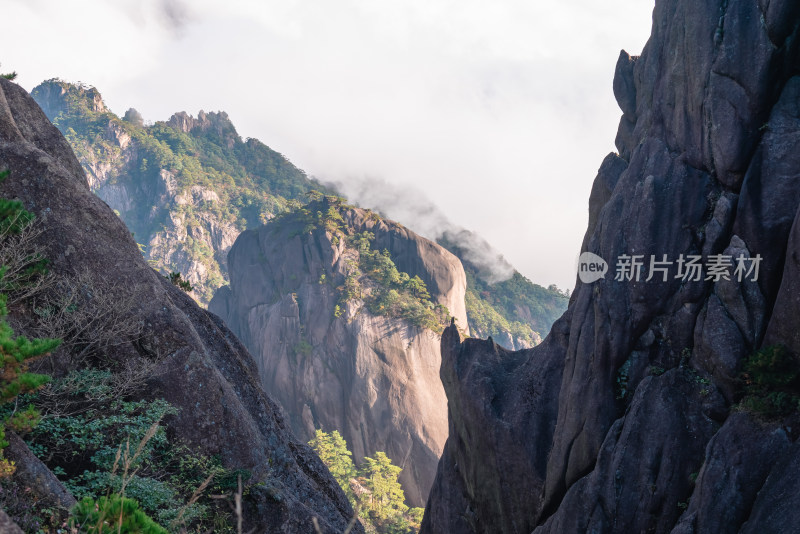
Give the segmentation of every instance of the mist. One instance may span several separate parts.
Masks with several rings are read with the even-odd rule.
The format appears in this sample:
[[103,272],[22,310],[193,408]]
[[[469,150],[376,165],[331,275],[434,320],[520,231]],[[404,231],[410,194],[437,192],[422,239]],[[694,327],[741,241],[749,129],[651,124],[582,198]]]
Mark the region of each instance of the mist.
[[434,241],[442,240],[459,248],[459,253],[477,269],[479,276],[490,284],[509,279],[514,273],[514,267],[483,238],[474,232],[455,224],[419,189],[413,186],[399,187],[384,180],[372,178],[356,178],[350,177],[347,181],[323,183],[328,187],[333,188],[357,206],[372,209],[387,218],[400,223],[422,236]]
[[[566,0],[557,3],[525,0],[473,1],[431,0],[253,1],[120,0],[115,2],[39,0],[5,0],[4,15],[13,22],[0,35],[2,69],[19,72],[18,83],[29,90],[43,80],[56,77],[97,87],[110,109],[120,115],[133,106],[150,122],[168,119],[174,112],[226,111],[242,136],[257,138],[321,180],[345,184],[355,177],[378,177],[398,189],[420,191],[452,225],[477,232],[523,274],[538,284],[569,287],[575,282],[574,262],[586,227],[591,183],[603,158],[612,151],[620,112],[612,93],[613,72],[620,48],[638,55],[649,33],[653,0]],[[347,191],[359,191],[358,179]],[[423,210],[409,209],[417,218]]]

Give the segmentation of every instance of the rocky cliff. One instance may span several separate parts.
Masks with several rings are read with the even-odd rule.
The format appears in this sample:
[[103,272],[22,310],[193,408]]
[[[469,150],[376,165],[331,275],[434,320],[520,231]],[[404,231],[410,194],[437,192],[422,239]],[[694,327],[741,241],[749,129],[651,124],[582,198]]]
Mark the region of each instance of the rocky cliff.
[[330,196],[239,236],[228,255],[231,284],[216,293],[208,309],[220,316],[255,355],[263,385],[282,404],[297,435],[309,440],[317,428],[340,431],[350,445],[356,462],[381,450],[403,469],[400,478],[411,506],[424,505],[447,433],[446,398],[439,378],[441,322],[452,314],[459,325],[466,325],[464,298],[466,279],[460,261],[440,246],[372,212],[342,205],[340,200]]
[[287,200],[319,187],[281,155],[254,139],[242,140],[226,113],[199,112],[197,118],[180,111],[164,122],[146,125],[137,110],[129,109],[122,119],[106,108],[98,89],[50,79],[36,87],[31,93],[50,119],[64,133],[85,171],[90,188],[126,222],[151,265],[165,273],[177,271],[194,286],[193,299],[206,306],[214,291],[227,281],[226,257],[232,243],[244,228],[261,224],[286,208]]
[[[640,532],[795,532],[800,502],[798,430],[798,269],[800,185],[800,43],[800,5],[792,1],[715,0],[704,2],[660,0],[655,5],[651,37],[639,58],[622,52],[615,72],[614,93],[623,112],[616,141],[618,150],[602,163],[589,200],[589,223],[582,249],[608,260],[610,273],[593,283],[577,283],[568,309],[539,347],[511,353],[488,341],[462,340],[454,327],[443,333],[441,375],[448,398],[449,433],[421,530],[430,533],[493,532],[515,533]],[[636,256],[644,262],[641,279],[623,267]],[[651,257],[671,264],[648,281]],[[688,274],[686,260],[702,265],[702,275]],[[712,266],[727,263],[723,277]]]
[[[147,368],[146,387],[131,400],[163,398],[180,411],[164,420],[170,436],[184,442],[193,450],[217,457],[229,468],[246,470],[252,474],[245,503],[245,529],[260,532],[312,532],[312,517],[318,517],[325,532],[342,532],[353,513],[345,497],[320,460],[288,428],[277,405],[262,391],[256,362],[218,318],[199,308],[191,299],[148,267],[128,229],[104,202],[91,193],[85,174],[68,143],[26,92],[13,83],[0,78],[0,167],[11,172],[0,188],[3,198],[18,198],[38,219],[42,233],[36,240],[57,279],[83,272],[82,287],[107,281],[115,292],[111,303],[133,302],[120,321],[137,327],[137,335],[114,340],[113,349],[97,355],[109,370]],[[89,361],[77,359],[66,345],[43,366],[51,374],[62,375],[72,366]],[[15,320],[23,324],[36,307],[21,307]],[[89,291],[86,306],[93,307],[98,293]],[[69,314],[82,312],[78,307],[70,307]],[[102,328],[101,322],[94,322],[93,329]],[[52,455],[44,461],[56,462]]]

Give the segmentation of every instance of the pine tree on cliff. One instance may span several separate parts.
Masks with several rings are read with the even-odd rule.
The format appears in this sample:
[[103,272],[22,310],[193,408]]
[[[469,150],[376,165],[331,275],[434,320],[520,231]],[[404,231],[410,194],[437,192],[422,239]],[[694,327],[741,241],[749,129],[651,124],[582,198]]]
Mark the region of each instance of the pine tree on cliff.
[[398,480],[398,475],[402,471],[401,467],[393,465],[390,458],[383,452],[375,452],[375,458],[365,457],[361,475],[366,481],[366,486],[371,492],[368,508],[370,513],[370,517],[380,523],[394,520],[409,510],[405,502],[405,496],[402,487]]
[[15,72],[7,73],[0,73],[0,77],[4,78],[8,80],[15,80],[18,74],[14,71]]
[[[48,376],[29,372],[25,368],[31,360],[44,356],[59,345],[60,340],[42,339],[30,340],[23,336],[16,336],[6,319],[7,315],[6,296],[0,294],[0,405],[12,402],[18,395],[33,392],[50,380]],[[7,428],[17,431],[28,431],[37,424],[40,418],[39,412],[33,406],[15,412],[0,422],[0,479],[10,476],[16,471],[15,464],[4,457],[3,451],[9,444],[4,435]],[[0,278],[5,269],[0,268]]]
[[355,505],[355,497],[349,481],[356,477],[356,470],[351,457],[352,453],[348,450],[346,440],[335,430],[329,434],[317,428],[314,438],[309,443],[309,444],[328,468],[334,478],[346,494],[351,505]]
[[[6,295],[0,293],[0,405],[13,401],[19,395],[34,391],[50,380],[48,376],[29,372],[25,369],[30,361],[45,355],[60,345],[60,340],[50,339],[36,339],[30,340],[23,336],[16,336],[13,330],[6,320],[8,313]],[[2,451],[9,444],[5,439],[5,429],[28,430],[39,420],[39,413],[30,407],[16,412],[0,423],[0,478],[12,475],[15,469],[13,463],[3,457]],[[33,219],[33,215],[24,209],[20,201],[0,199],[0,233],[6,235],[20,233]],[[4,285],[2,279],[7,267],[0,267],[0,288]],[[9,173],[0,173],[0,180],[4,179]]]

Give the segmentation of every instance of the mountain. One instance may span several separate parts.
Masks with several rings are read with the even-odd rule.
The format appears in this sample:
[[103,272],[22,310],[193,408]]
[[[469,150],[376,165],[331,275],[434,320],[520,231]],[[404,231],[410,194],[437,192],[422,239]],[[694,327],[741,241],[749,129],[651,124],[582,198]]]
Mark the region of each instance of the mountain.
[[122,120],[107,109],[97,89],[50,79],[33,89],[32,94],[50,119],[67,138],[85,170],[90,188],[124,220],[152,265],[163,272],[178,272],[194,286],[193,297],[205,306],[215,290],[227,281],[226,255],[235,239],[244,228],[258,225],[286,209],[290,199],[298,198],[312,189],[323,189],[281,155],[255,139],[242,140],[226,114],[199,112],[197,119],[183,112],[174,114],[168,121],[146,125],[136,109],[129,109]]
[[467,278],[466,304],[469,330],[473,336],[484,338],[490,337],[503,346],[513,350],[530,348],[540,343],[543,335],[547,335],[554,322],[566,311],[568,295],[562,293],[554,286],[546,288],[533,283],[518,272],[481,237],[471,232],[463,230],[447,230],[437,242],[458,257],[462,262]]
[[[133,233],[149,262],[162,273],[178,272],[193,285],[192,297],[206,307],[216,289],[228,283],[227,254],[236,237],[246,228],[256,228],[278,214],[307,201],[307,194],[313,190],[331,192],[275,151],[255,139],[242,140],[226,114],[199,112],[196,119],[184,112],[175,113],[168,121],[147,125],[136,109],[129,109],[122,119],[108,110],[98,89],[51,79],[34,88],[32,94],[47,115],[67,138],[86,172],[91,189],[115,210]],[[490,245],[471,232],[461,230],[447,232],[440,242],[464,262],[470,288],[467,294],[471,328],[481,336],[491,336],[511,348],[527,348],[539,342],[566,307],[566,299],[559,293],[530,283],[509,265],[495,260]],[[502,263],[503,276],[497,276],[498,265]],[[507,276],[512,280],[498,282]]]
[[[121,119],[109,110],[96,89],[50,79],[31,92],[76,152],[91,189],[123,219],[150,265],[163,273],[178,272],[195,287],[190,296],[222,317],[256,357],[261,383],[283,405],[293,430],[306,442],[316,428],[342,431],[358,460],[380,449],[405,469],[400,477],[412,506],[425,503],[446,434],[446,402],[438,375],[440,321],[445,315],[438,303],[454,316],[463,333],[489,337],[512,349],[535,346],[567,305],[562,293],[535,285],[497,258],[487,243],[467,231],[449,232],[440,242],[456,256],[377,214],[354,209],[324,196],[329,192],[260,141],[242,139],[225,113],[174,114],[168,121],[146,124],[137,110],[129,109]],[[341,301],[338,288],[365,290],[376,283],[366,271],[356,276],[348,274],[360,246],[347,240],[365,232],[375,233],[369,253],[387,249],[392,264],[411,281],[418,275],[428,298],[383,292],[384,301],[356,299]],[[229,253],[241,233],[238,253]],[[294,228],[286,234],[274,230],[284,226]],[[239,261],[236,275],[227,263]],[[375,403],[376,392],[387,401]],[[310,206],[302,206],[309,198],[317,198]],[[352,261],[341,263],[342,253]],[[379,306],[393,310],[388,316]]]
[[[794,532],[800,518],[799,446],[800,354],[798,289],[800,282],[798,210],[800,203],[800,4],[789,0],[695,2],[664,0],[655,3],[651,36],[639,58],[621,52],[614,76],[613,91],[623,113],[616,138],[618,153],[609,154],[601,165],[589,198],[589,222],[582,248],[607,262],[607,276],[577,283],[566,311],[540,346],[512,353],[487,340],[463,339],[455,327],[446,329],[442,337],[442,378],[448,399],[449,434],[420,532],[593,533]],[[638,258],[654,278],[637,277],[628,267]],[[699,276],[686,267],[690,261],[702,267]]]
[[[263,392],[254,359],[217,317],[198,307],[188,296],[150,268],[125,225],[101,199],[91,193],[84,171],[68,143],[23,88],[0,78],[0,168],[8,173],[0,185],[0,197],[17,201],[2,206],[29,211],[35,218],[17,219],[17,232],[4,223],[0,251],[4,266],[39,265],[11,283],[12,269],[4,269],[3,294],[9,301],[14,328],[33,337],[57,333],[62,345],[50,355],[39,359],[31,369],[51,375],[51,383],[18,400],[20,407],[33,402],[44,416],[37,424],[20,425],[2,415],[9,444],[0,446],[2,456],[16,462],[14,477],[3,472],[0,522],[9,528],[6,514],[38,532],[47,517],[61,530],[60,517],[79,491],[97,497],[118,491],[119,465],[126,464],[129,497],[138,492],[141,506],[154,515],[153,503],[169,503],[175,513],[172,528],[180,527],[180,521],[235,531],[226,501],[216,502],[207,494],[215,489],[232,502],[238,478],[246,489],[239,491],[245,530],[260,532],[311,532],[315,518],[324,532],[343,532],[353,512],[344,494],[317,456],[290,432],[277,404]],[[10,429],[26,429],[25,444]],[[200,487],[210,470],[217,478]],[[10,367],[4,364],[3,388]],[[13,344],[4,343],[4,359]],[[199,502],[188,502],[194,490]]]
[[403,469],[399,477],[411,506],[424,505],[447,434],[446,400],[439,376],[440,357],[439,334],[452,316],[459,326],[468,324],[464,302],[466,276],[459,260],[440,246],[375,213],[346,205],[339,197],[328,196],[276,218],[263,227],[241,233],[228,254],[231,286],[220,288],[209,305],[255,355],[263,387],[281,403],[296,434],[306,440],[313,438],[315,429],[338,430],[350,445],[356,462],[381,450]]

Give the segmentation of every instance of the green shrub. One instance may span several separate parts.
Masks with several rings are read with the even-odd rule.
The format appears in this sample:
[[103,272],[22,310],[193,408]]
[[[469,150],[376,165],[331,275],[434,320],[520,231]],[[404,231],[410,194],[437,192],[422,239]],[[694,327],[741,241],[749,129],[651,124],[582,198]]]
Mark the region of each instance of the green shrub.
[[424,514],[424,508],[418,507],[414,507],[409,509],[408,514],[410,524],[413,529],[419,530]]
[[629,392],[628,390],[629,382],[629,376],[632,359],[628,358],[623,364],[617,372],[616,376],[615,393],[616,393],[615,397],[617,400],[621,400],[625,398]]
[[[139,442],[145,435],[150,427],[166,415],[174,415],[178,411],[164,400],[121,401],[117,399],[105,405],[90,406],[75,414],[44,418],[29,438],[31,449],[39,457],[61,466],[72,476],[83,476],[82,472],[76,472],[75,468],[94,466],[101,471],[110,471],[119,446],[129,441],[134,444]],[[142,455],[143,461],[149,458],[155,447],[164,448],[167,443],[166,433],[162,427],[148,443]],[[81,490],[75,486],[74,491],[80,494]],[[75,403],[76,410],[80,410],[79,404]]]
[[[371,232],[361,232],[348,237],[350,246],[358,251],[359,259],[357,267],[350,267],[344,286],[340,288],[340,306],[356,296],[363,298],[367,309],[371,314],[380,316],[401,317],[416,325],[436,331],[440,331],[447,325],[450,315],[446,307],[433,302],[424,282],[419,276],[411,277],[408,273],[399,271],[388,250],[379,251],[371,249],[371,244],[375,237]],[[362,276],[371,282],[368,292],[363,292],[360,280]]]
[[307,356],[311,354],[313,350],[313,346],[307,341],[302,338],[298,343],[293,346],[293,354],[298,355]]
[[168,278],[172,284],[179,288],[185,292],[192,292],[193,288],[190,282],[183,279],[181,273],[172,271],[169,275]]
[[[137,501],[140,509],[170,531],[184,525],[203,531],[223,532],[229,513],[226,502],[212,499],[211,495],[229,494],[235,490],[236,477],[241,474],[246,481],[250,473],[223,468],[220,458],[199,454],[186,444],[169,438],[165,426],[159,423],[165,416],[177,414],[177,410],[162,399],[125,401],[122,387],[129,389],[130,375],[99,369],[82,369],[55,380],[43,390],[21,399],[40,407],[47,417],[25,438],[33,452],[40,457],[78,499],[89,498],[97,500],[101,497],[122,492],[124,478],[125,496]],[[117,458],[118,452],[138,448],[137,443],[143,443],[137,457],[131,460],[127,476]],[[198,488],[202,488],[197,497],[193,497]]]
[[800,375],[800,368],[794,358],[782,346],[770,346],[754,353],[743,362],[742,375],[746,385],[751,390],[759,390],[780,388],[789,386],[795,383]]
[[72,528],[76,528],[80,533],[95,534],[168,534],[166,530],[153,521],[139,508],[139,504],[133,499],[113,494],[107,497],[101,497],[95,501],[90,497],[86,497],[76,504],[72,511],[72,517],[69,523]]
[[800,407],[800,366],[795,358],[780,346],[770,346],[755,352],[743,361],[741,379],[744,386],[744,395],[740,404],[744,408],[767,417],[781,417],[797,411]]

